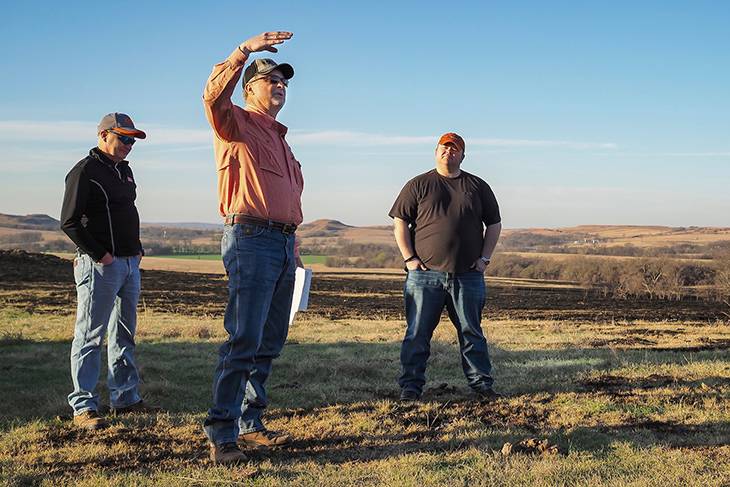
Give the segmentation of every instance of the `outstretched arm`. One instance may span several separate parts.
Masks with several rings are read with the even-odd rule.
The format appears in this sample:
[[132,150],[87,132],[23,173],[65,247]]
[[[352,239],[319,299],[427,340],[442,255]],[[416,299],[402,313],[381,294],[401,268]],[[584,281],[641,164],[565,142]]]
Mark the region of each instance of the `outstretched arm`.
[[290,32],[282,31],[274,31],[263,33],[248,39],[237,46],[225,61],[214,66],[213,70],[206,84],[203,95],[206,116],[217,136],[224,140],[231,140],[235,135],[235,127],[233,121],[233,104],[231,100],[235,87],[241,76],[242,69],[251,53],[264,51],[279,52],[275,46],[288,40],[294,35]]

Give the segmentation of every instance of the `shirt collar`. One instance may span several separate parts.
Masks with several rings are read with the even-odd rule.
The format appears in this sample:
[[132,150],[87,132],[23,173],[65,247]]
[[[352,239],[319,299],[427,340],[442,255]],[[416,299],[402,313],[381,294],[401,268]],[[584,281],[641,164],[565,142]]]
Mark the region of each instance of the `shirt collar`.
[[288,127],[275,120],[272,116],[260,110],[253,106],[247,105],[245,109],[253,115],[258,124],[268,129],[273,130],[277,132],[283,137],[287,134]]

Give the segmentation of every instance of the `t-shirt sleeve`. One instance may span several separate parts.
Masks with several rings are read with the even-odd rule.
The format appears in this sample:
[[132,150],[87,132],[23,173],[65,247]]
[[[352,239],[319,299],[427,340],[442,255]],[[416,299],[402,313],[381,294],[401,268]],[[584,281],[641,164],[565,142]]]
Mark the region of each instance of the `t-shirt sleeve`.
[[390,218],[399,218],[409,223],[415,222],[418,208],[418,201],[415,189],[414,181],[409,181],[402,189],[394,203],[389,213]]
[[498,204],[495,196],[490,186],[485,181],[482,186],[482,221],[488,226],[501,222],[501,218]]

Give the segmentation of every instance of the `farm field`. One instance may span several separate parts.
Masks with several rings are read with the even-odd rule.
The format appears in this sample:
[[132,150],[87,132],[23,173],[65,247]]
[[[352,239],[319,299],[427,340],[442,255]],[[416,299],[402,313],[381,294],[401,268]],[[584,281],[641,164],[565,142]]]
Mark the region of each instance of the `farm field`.
[[[157,255],[153,258],[175,259],[194,260],[204,260],[221,261],[221,254],[175,254],[173,255]],[[327,256],[321,255],[302,255],[301,257],[303,264],[307,265],[316,264],[323,264],[326,260]]]
[[[0,483],[11,485],[410,485],[727,485],[730,481],[730,324],[718,303],[695,300],[619,300],[595,295],[575,285],[536,280],[488,278],[489,297],[484,315],[496,382],[495,387],[506,397],[490,404],[479,402],[468,391],[461,371],[455,332],[445,316],[434,337],[426,393],[421,403],[398,403],[398,356],[402,332],[402,271],[318,270],[314,277],[309,311],[298,314],[283,353],[275,364],[269,387],[271,404],[266,417],[270,428],[289,431],[297,438],[290,449],[249,452],[250,461],[236,468],[215,467],[206,462],[207,448],[201,426],[209,401],[217,347],[224,339],[222,316],[227,290],[222,271],[187,272],[152,268],[157,261],[146,257],[136,343],[145,399],[164,408],[160,414],[111,418],[112,428],[98,433],[79,432],[70,426],[68,357],[75,307],[71,262],[48,255],[29,254],[0,262],[0,455]],[[503,445],[527,440],[525,451],[503,455]],[[543,453],[532,447],[545,439],[550,447]],[[191,263],[213,265],[213,260]]]

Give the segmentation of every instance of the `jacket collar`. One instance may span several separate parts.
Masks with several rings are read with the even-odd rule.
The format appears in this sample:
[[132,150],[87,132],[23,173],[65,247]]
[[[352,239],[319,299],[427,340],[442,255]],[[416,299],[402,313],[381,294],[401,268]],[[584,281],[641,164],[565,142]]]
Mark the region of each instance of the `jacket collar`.
[[111,168],[118,164],[128,165],[128,161],[124,160],[120,161],[117,163],[113,161],[101,151],[98,147],[95,147],[90,150],[89,155],[94,158]]

